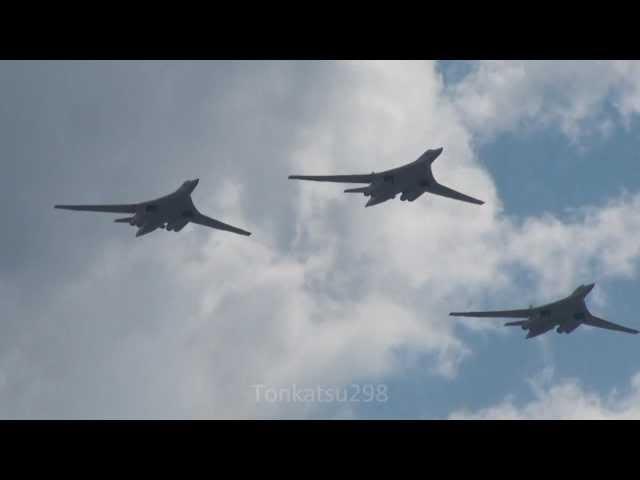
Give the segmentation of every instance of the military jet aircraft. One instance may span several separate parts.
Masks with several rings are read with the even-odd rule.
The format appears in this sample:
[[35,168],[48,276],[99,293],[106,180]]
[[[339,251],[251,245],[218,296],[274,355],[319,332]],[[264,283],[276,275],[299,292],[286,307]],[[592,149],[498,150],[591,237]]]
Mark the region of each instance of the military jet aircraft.
[[358,175],[325,175],[319,176],[297,175],[289,175],[289,179],[320,181],[344,183],[368,183],[369,185],[345,190],[345,193],[362,193],[370,198],[364,207],[372,206],[394,198],[397,194],[401,194],[400,200],[413,202],[425,192],[475,204],[482,205],[484,202],[456,191],[438,183],[432,174],[431,165],[442,152],[443,148],[428,150],[415,161],[400,167],[377,173]]
[[217,229],[224,230],[243,235],[251,235],[251,233],[213,219],[202,214],[197,210],[192,201],[191,194],[199,183],[199,179],[185,181],[174,193],[150,201],[134,204],[96,205],[55,205],[55,208],[71,210],[134,214],[133,216],[116,219],[115,222],[124,223],[138,227],[136,238],[149,233],[159,228],[177,232],[184,228],[189,222]]
[[505,323],[505,326],[519,326],[524,330],[528,330],[527,338],[533,338],[555,328],[558,333],[570,333],[583,324],[591,326],[634,334],[640,333],[637,331],[599,318],[591,314],[586,307],[584,298],[591,292],[595,284],[580,285],[570,296],[555,302],[541,306],[527,309],[498,311],[472,312],[451,312],[450,316],[508,318],[526,318],[522,320]]

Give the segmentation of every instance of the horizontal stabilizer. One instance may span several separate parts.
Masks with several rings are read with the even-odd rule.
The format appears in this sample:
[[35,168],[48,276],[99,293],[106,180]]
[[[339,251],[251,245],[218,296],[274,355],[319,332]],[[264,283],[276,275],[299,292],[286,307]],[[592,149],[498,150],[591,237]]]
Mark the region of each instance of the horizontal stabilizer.
[[119,223],[127,223],[131,224],[135,217],[127,217],[123,218],[119,218],[114,220],[114,222]]
[[349,189],[344,190],[345,193],[366,193],[369,191],[370,187],[368,186],[363,186],[365,187],[361,187]]
[[505,326],[520,326],[525,324],[529,321],[527,320],[521,320],[523,321],[518,321],[508,322],[503,325]]

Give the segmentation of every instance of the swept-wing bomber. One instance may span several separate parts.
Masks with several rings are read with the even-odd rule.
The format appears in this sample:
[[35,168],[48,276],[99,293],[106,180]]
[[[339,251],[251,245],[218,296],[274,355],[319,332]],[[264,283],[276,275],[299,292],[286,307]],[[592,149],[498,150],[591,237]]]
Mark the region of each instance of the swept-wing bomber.
[[460,312],[451,312],[450,316],[500,318],[520,318],[524,319],[505,323],[505,326],[519,326],[524,330],[528,331],[526,338],[533,338],[555,328],[557,333],[571,333],[581,325],[585,325],[633,334],[637,334],[639,331],[613,323],[592,315],[586,307],[585,298],[591,291],[595,284],[580,285],[571,295],[558,301],[537,307],[531,307],[527,309],[494,311]]
[[364,207],[372,206],[394,198],[400,193],[400,201],[414,201],[425,192],[446,197],[457,200],[480,205],[485,202],[456,191],[437,182],[434,177],[431,168],[433,162],[442,153],[443,148],[426,150],[417,160],[400,167],[377,173],[349,175],[289,175],[290,179],[345,183],[367,183],[367,186],[346,189],[344,193],[362,193],[370,198]]
[[115,222],[128,224],[132,226],[138,227],[136,238],[160,229],[177,232],[184,228],[189,222],[242,235],[250,235],[250,232],[241,229],[224,223],[204,215],[197,210],[192,201],[191,194],[199,183],[198,179],[185,181],[177,190],[170,194],[150,201],[129,204],[93,205],[55,205],[55,208],[68,210],[102,212],[128,214],[132,216],[116,219]]

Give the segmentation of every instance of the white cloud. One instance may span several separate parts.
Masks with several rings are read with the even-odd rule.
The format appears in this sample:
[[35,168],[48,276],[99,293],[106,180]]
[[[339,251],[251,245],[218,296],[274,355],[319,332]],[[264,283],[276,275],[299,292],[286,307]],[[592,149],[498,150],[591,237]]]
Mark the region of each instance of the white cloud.
[[[50,294],[29,302],[4,276],[1,293],[15,314],[9,334],[0,337],[0,417],[214,417],[307,416],[318,412],[313,406],[256,404],[253,385],[283,386],[313,384],[340,385],[364,378],[382,378],[404,368],[398,348],[432,358],[431,373],[453,379],[471,348],[456,336],[448,310],[461,309],[489,294],[496,299],[529,293],[514,281],[512,264],[536,273],[535,296],[555,295],[583,281],[637,274],[639,197],[630,195],[578,213],[569,222],[547,215],[516,222],[501,215],[501,204],[489,173],[477,162],[471,140],[484,121],[462,122],[458,104],[444,94],[440,76],[431,62],[350,62],[299,64],[277,63],[232,65],[237,75],[194,88],[204,96],[177,117],[187,119],[195,110],[204,135],[220,130],[219,136],[195,148],[190,126],[179,163],[164,165],[156,160],[140,160],[138,176],[150,171],[168,183],[188,169],[202,178],[193,200],[207,214],[254,232],[247,238],[188,226],[181,234],[158,233],[136,240],[111,225],[106,238],[95,236],[96,256],[59,279]],[[298,183],[286,180],[287,173],[369,172],[407,163],[434,146],[446,147],[434,166],[435,176],[451,187],[488,201],[480,207],[426,195],[413,203],[389,202],[365,210],[363,196],[343,194],[341,185]],[[163,109],[179,109],[181,96],[193,93],[184,87],[189,69],[181,65],[170,68],[159,89]],[[90,228],[102,219],[74,216],[48,228],[75,239],[77,228]],[[52,252],[51,256],[80,255],[77,250]],[[509,86],[520,73],[516,70],[502,83]],[[354,414],[347,406],[336,414]],[[149,139],[159,137],[151,125]]]
[[557,127],[572,141],[578,144],[589,135],[606,135],[613,127],[617,119],[628,125],[631,116],[640,112],[640,63],[632,61],[487,61],[475,63],[471,73],[450,89],[449,95],[461,116],[462,121],[484,141],[504,132],[524,132],[531,128]]
[[466,410],[456,411],[449,416],[453,419],[489,419],[504,420],[527,419],[605,420],[640,419],[640,373],[635,374],[630,380],[629,385],[623,393],[613,389],[607,396],[584,387],[578,379],[573,378],[561,379],[554,383],[552,372],[543,371],[541,375],[533,378],[529,381],[533,395],[533,399],[526,403],[517,405],[513,396],[508,396],[498,404],[474,412]]
[[[5,416],[207,416],[220,417],[261,415],[250,386],[259,383],[275,386],[297,383],[343,384],[358,378],[385,376],[396,368],[395,348],[402,347],[434,356],[433,373],[452,376],[467,350],[453,335],[447,324],[416,310],[403,290],[400,272],[387,272],[401,282],[389,292],[385,257],[365,246],[370,240],[386,242],[394,237],[383,231],[385,214],[374,211],[373,222],[356,220],[364,211],[361,197],[345,198],[335,189],[318,190],[286,181],[286,174],[294,168],[325,169],[383,168],[387,162],[405,163],[436,143],[447,142],[441,119],[431,117],[441,85],[432,64],[341,63],[330,68],[331,73],[345,80],[328,92],[322,111],[288,131],[278,115],[269,115],[274,101],[283,91],[262,78],[241,86],[243,102],[233,108],[252,110],[237,144],[249,174],[207,187],[204,181],[194,196],[198,205],[214,216],[254,231],[250,239],[188,227],[179,237],[172,234],[105,242],[96,257],[74,278],[61,278],[51,298],[41,298],[39,306],[25,305],[17,317],[30,316],[38,328],[12,339],[17,349],[16,359],[29,368],[7,371],[2,406]],[[267,127],[271,136],[286,130],[277,156],[258,147],[251,156],[243,156],[242,147],[253,142],[254,129]],[[280,199],[288,200],[293,215],[287,219],[299,233],[282,245],[276,221]],[[452,155],[453,172],[466,170],[490,187],[489,177],[468,166],[463,156]],[[228,114],[230,106],[223,104],[217,109],[205,110],[203,121],[214,121],[221,112]],[[284,181],[278,187],[263,175],[275,170]],[[164,81],[161,95],[172,95]],[[332,197],[350,207],[338,208]],[[271,123],[254,124],[256,116]],[[216,145],[212,144],[211,158],[216,158]],[[238,89],[228,94],[238,99]],[[297,415],[295,410],[279,414]]]
[[640,234],[640,194],[633,195],[625,195],[613,198],[606,205],[585,207],[582,211],[574,212],[571,218],[562,220],[549,214],[528,218],[521,224],[507,228],[508,235],[504,242],[503,257],[506,263],[513,261],[538,274],[541,292],[546,295],[568,290],[575,284],[618,277],[631,278],[637,274],[638,262],[640,258],[640,246],[636,240]]

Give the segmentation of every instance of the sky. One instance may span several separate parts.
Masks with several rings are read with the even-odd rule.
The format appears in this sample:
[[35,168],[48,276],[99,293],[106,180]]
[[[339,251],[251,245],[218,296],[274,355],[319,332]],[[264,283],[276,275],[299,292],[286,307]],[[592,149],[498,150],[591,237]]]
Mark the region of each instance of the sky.
[[[562,298],[582,283],[597,283],[586,302],[593,314],[633,328],[640,327],[638,280],[640,260],[640,179],[637,155],[640,145],[640,63],[623,61],[166,61],[4,61],[0,63],[0,201],[6,221],[0,239],[0,418],[156,418],[160,419],[287,418],[425,419],[470,418],[640,418],[640,337],[582,327],[569,335],[547,334],[528,341],[520,329],[502,327],[502,320],[452,318],[449,311],[520,308]],[[289,174],[367,173],[399,166],[438,146],[445,149],[433,166],[434,177],[446,185],[487,202],[481,207],[426,194],[411,203],[394,200],[366,209],[364,196],[343,193],[344,185],[287,180]],[[53,210],[53,204],[139,202],[167,194],[192,177],[201,179],[192,199],[202,213],[253,232],[249,238],[190,224],[178,234],[160,231],[136,239],[133,227],[112,222],[114,215]]]

